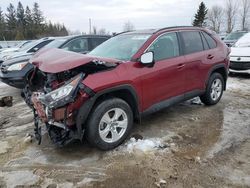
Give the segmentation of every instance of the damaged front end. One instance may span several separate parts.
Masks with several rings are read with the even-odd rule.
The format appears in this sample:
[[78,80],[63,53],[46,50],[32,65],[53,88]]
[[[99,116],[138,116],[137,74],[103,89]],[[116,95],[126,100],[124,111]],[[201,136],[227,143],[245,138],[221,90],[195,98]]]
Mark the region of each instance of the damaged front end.
[[34,71],[34,75],[30,79],[30,84],[26,87],[28,88],[25,93],[27,101],[29,101],[34,113],[35,136],[39,144],[41,143],[42,134],[41,131],[43,125],[46,125],[47,132],[54,144],[62,146],[76,139],[82,140],[84,131],[82,126],[83,122],[77,122],[81,113],[80,110],[84,103],[90,99],[95,95],[94,91],[84,84],[83,81],[89,74],[93,74],[102,71],[110,70],[116,67],[118,64],[112,64],[97,60],[92,60],[92,61],[75,68],[56,73],[50,73],[44,72],[37,68]]
[[85,75],[82,73],[76,76],[68,81],[60,87],[52,91],[42,92],[33,92],[31,99],[33,106],[34,111],[35,131],[35,135],[40,145],[41,139],[41,123],[45,124],[49,135],[52,141],[56,144],[61,146],[68,143],[74,139],[81,139],[82,135],[77,134],[79,133],[76,126],[75,127],[76,122],[77,110],[81,107],[82,103],[88,99],[92,94],[88,93],[90,89],[85,86],[81,83]]

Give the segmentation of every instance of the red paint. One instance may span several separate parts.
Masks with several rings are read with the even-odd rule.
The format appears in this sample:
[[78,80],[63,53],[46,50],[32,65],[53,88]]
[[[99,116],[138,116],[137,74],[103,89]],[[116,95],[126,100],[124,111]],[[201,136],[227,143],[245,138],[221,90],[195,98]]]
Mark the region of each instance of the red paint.
[[57,73],[72,69],[79,66],[86,64],[93,61],[94,60],[99,60],[112,63],[116,63],[120,61],[118,60],[106,58],[94,57],[68,51],[67,51],[60,49],[46,49],[40,51],[34,55],[30,61],[33,64],[39,67],[40,70],[47,73]]
[[[152,35],[147,41],[133,57],[131,61],[120,63],[117,67],[112,70],[110,70],[88,75],[83,81],[83,83],[96,92],[109,88],[123,84],[130,84],[135,90],[138,96],[139,102],[139,108],[141,112],[145,110],[155,103],[168,99],[175,96],[180,95],[192,90],[204,90],[209,73],[213,66],[222,63],[228,68],[229,61],[228,56],[229,49],[218,39],[214,38],[217,42],[217,48],[209,50],[160,61],[155,63],[154,67],[147,67],[143,65],[137,60],[144,52],[151,43],[160,35],[170,31],[192,30],[196,30],[198,29],[187,28],[183,28],[163,30]],[[46,72],[55,73],[71,69],[90,62],[95,59],[98,59],[116,64],[117,60],[95,57],[57,50],[52,50],[50,51],[41,52],[34,57],[32,61],[38,64],[40,70]],[[85,102],[80,100],[71,107],[71,103],[69,106],[73,111],[81,106],[81,102]],[[213,59],[207,58],[209,54],[215,57]],[[199,30],[207,32],[204,28]]]

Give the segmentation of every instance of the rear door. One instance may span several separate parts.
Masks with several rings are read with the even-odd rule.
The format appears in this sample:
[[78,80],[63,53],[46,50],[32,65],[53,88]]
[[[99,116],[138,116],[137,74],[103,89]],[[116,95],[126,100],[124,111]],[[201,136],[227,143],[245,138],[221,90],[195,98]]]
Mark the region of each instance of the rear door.
[[181,56],[179,42],[178,38],[177,33],[173,32],[171,33],[166,33],[157,38],[150,46],[147,51],[151,51],[155,53],[154,54],[155,63],[153,67],[145,67],[144,70],[145,72],[142,79],[143,95],[144,106],[147,108],[154,104],[162,101],[179,95],[184,94],[185,88],[185,69],[184,58],[185,57]]
[[205,52],[201,34],[199,31],[195,31],[191,30],[193,31],[181,31],[180,34],[182,40],[182,44],[184,55],[185,53],[186,71],[186,79],[185,77],[186,83],[186,87],[184,91],[189,92],[202,89],[204,86],[203,74],[205,74],[207,57]]

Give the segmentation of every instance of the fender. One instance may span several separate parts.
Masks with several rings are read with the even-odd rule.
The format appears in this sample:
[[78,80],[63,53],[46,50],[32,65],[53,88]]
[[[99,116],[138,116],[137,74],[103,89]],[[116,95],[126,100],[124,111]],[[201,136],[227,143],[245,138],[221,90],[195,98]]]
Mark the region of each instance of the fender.
[[224,90],[226,90],[226,81],[228,77],[228,72],[226,67],[225,64],[221,63],[216,65],[215,65],[211,68],[210,69],[207,75],[206,80],[206,86],[208,82],[211,75],[216,69],[223,68],[225,72],[225,77],[226,75],[225,79],[225,83]]
[[95,103],[99,97],[105,94],[108,94],[117,91],[123,90],[127,90],[131,93],[136,104],[135,103],[136,108],[131,110],[135,110],[135,116],[136,118],[140,118],[139,107],[139,102],[138,97],[135,90],[133,86],[128,84],[123,84],[125,85],[121,85],[106,89],[105,89],[94,94],[86,101],[83,104],[79,110],[76,119],[76,123],[79,139],[82,139],[84,134],[84,128],[83,128],[86,121]]

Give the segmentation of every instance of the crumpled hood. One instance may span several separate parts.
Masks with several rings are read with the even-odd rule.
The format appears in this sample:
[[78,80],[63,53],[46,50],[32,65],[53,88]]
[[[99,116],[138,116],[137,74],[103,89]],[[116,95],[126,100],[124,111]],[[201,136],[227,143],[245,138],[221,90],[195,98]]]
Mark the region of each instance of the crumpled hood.
[[248,56],[249,58],[250,54],[250,47],[232,47],[231,50],[230,56],[240,56],[238,57],[243,56]]
[[42,71],[48,73],[57,73],[72,69],[82,65],[87,64],[93,61],[99,61],[104,62],[111,63],[115,65],[120,61],[115,59],[114,59],[91,56],[81,54],[60,49],[42,49],[31,58],[30,63],[34,64],[36,66]]

